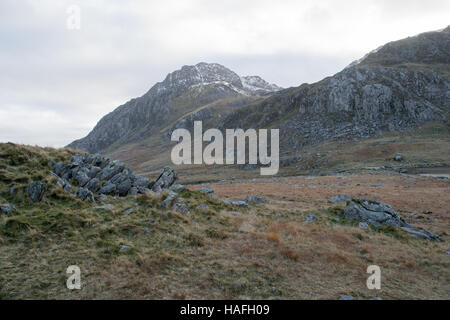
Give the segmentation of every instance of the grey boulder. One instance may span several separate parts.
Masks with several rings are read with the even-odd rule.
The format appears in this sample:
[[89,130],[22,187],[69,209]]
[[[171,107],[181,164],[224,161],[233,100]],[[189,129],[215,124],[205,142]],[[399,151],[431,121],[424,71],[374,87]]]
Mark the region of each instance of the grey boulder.
[[29,196],[33,202],[40,202],[42,199],[44,194],[45,188],[44,184],[40,182],[34,181],[36,182],[33,182],[28,186],[27,191]]
[[6,203],[8,204],[4,204],[0,205],[0,212],[3,214],[9,214],[13,211],[13,207],[10,204]]
[[394,209],[389,205],[368,200],[353,199],[344,210],[344,218],[346,219],[359,221],[363,226],[367,225],[371,225],[375,227],[379,227],[385,225],[390,225],[398,227],[407,232],[413,237],[434,241],[440,241],[440,236],[426,230],[420,229],[406,223]]
[[167,189],[171,187],[175,182],[177,178],[176,173],[175,171],[168,167],[165,167],[161,173],[156,180],[153,186],[152,187],[152,191],[157,192],[161,192],[161,190]]

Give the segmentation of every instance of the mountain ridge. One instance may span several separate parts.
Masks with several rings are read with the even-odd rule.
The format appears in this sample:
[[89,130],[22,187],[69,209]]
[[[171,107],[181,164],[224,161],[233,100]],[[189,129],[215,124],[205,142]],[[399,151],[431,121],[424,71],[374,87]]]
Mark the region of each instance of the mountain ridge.
[[[185,66],[166,77],[164,81],[155,85],[143,97],[132,100],[105,117],[109,124],[116,122],[125,128],[110,125],[103,131],[103,118],[93,131],[94,135],[80,144],[75,142],[68,146],[79,147],[88,151],[101,151],[140,165],[153,159],[155,155],[146,154],[144,150],[155,150],[169,160],[171,132],[178,128],[192,129],[193,121],[203,121],[204,130],[211,128],[280,128],[280,150],[282,154],[297,153],[303,146],[316,144],[335,139],[357,139],[373,137],[384,132],[404,130],[416,127],[430,121],[447,121],[450,111],[450,32],[448,27],[439,32],[427,32],[417,36],[391,42],[371,52],[359,61],[337,73],[318,82],[281,90],[276,86],[272,87],[259,77],[241,77],[232,71],[218,64],[198,64],[194,66]],[[251,88],[255,83],[267,91],[261,93]],[[102,147],[102,138],[106,133],[109,140]],[[147,123],[138,122],[140,118],[149,119]],[[159,92],[158,99],[154,98],[154,92]],[[114,136],[121,129],[124,133]],[[95,143],[90,148],[89,141]]]
[[258,76],[247,76],[241,77],[231,70],[217,63],[206,63],[202,62],[192,66],[184,66],[180,69],[168,74],[164,80],[155,84],[141,97],[135,98],[120,106],[102,118],[91,132],[84,138],[72,142],[68,147],[77,148],[91,152],[99,152],[113,145],[134,141],[153,133],[165,122],[170,122],[202,106],[224,99],[253,99],[274,93],[282,88],[274,84],[270,84]]

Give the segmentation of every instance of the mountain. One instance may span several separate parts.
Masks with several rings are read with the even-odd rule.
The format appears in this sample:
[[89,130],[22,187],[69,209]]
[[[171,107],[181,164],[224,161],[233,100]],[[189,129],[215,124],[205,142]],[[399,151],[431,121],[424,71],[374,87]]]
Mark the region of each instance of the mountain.
[[283,89],[273,84],[270,84],[258,76],[241,77],[234,72],[219,64],[214,63],[210,64],[202,62],[194,66],[184,66],[180,69],[169,74],[164,81],[156,84],[145,94],[139,98],[133,99],[102,118],[92,131],[85,138],[72,142],[68,147],[77,148],[91,152],[97,152],[114,149],[121,145],[142,140],[158,132],[161,128],[202,107],[222,101],[228,105],[241,106],[264,96]]
[[389,131],[401,130],[414,127],[429,121],[445,121],[450,113],[450,26],[441,31],[424,33],[417,36],[389,43],[373,51],[335,75],[313,84],[307,84],[281,91],[258,104],[241,108],[224,120],[223,127],[261,128],[274,127],[280,128],[280,148],[286,152],[297,150],[303,146],[322,142],[337,138],[365,138]]
[[234,72],[218,64],[200,63],[194,66],[186,66],[168,75],[164,81],[157,84],[141,97],[130,101],[104,117],[87,137],[73,142],[68,146],[92,152],[100,152],[125,161],[133,167],[142,170],[157,169],[170,162],[170,134],[177,128],[191,129],[194,121],[202,120],[204,131],[208,128],[280,128],[280,153],[286,156],[296,154],[304,147],[338,139],[342,141],[373,137],[387,132],[398,131],[417,127],[427,122],[439,121],[445,124],[450,113],[450,26],[440,31],[429,32],[386,44],[354,62],[340,72],[319,82],[286,89],[268,83],[257,76],[241,77]]

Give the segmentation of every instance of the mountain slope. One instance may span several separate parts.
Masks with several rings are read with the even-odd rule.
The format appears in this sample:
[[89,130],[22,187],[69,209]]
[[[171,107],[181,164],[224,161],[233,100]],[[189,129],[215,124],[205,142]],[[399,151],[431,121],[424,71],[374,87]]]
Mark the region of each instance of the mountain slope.
[[280,128],[281,141],[280,146],[285,151],[295,150],[305,145],[318,143],[336,138],[360,138],[369,137],[385,131],[401,130],[417,126],[428,121],[444,121],[450,109],[450,31],[447,27],[444,31],[425,33],[414,37],[390,43],[369,54],[359,62],[355,63],[333,76],[314,84],[304,84],[299,87],[282,91],[256,105],[242,108],[224,120],[223,127],[263,128],[270,127]]
[[91,152],[113,150],[121,145],[142,140],[158,132],[162,128],[183,116],[203,106],[225,99],[229,102],[237,100],[239,105],[243,105],[263,95],[269,94],[282,88],[275,85],[271,85],[259,77],[240,77],[234,72],[218,64],[200,63],[194,66],[186,66],[168,75],[164,81],[156,84],[146,94],[139,98],[133,99],[102,118],[89,135],[82,139],[72,142],[69,147],[82,149]]

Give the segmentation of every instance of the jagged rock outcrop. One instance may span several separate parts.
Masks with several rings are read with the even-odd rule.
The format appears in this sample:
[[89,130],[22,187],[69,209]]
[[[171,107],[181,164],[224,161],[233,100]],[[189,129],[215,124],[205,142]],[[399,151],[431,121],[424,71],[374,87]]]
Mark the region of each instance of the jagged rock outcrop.
[[[164,169],[154,184],[148,179],[135,175],[131,169],[124,164],[117,160],[113,161],[98,154],[78,154],[71,157],[70,163],[56,162],[51,163],[53,170],[51,173],[57,177],[57,184],[67,192],[76,195],[79,199],[91,202],[104,197],[104,195],[108,195],[124,197],[129,195],[144,194],[150,192],[150,187],[155,192],[159,192],[170,188],[176,182],[176,172],[168,167]],[[34,183],[29,189],[30,196],[33,200],[42,198],[43,192],[43,187],[39,183]],[[79,187],[78,192],[73,189],[71,182],[75,185]],[[181,184],[177,190],[181,190]]]

